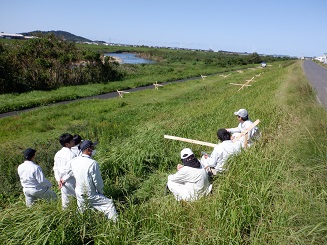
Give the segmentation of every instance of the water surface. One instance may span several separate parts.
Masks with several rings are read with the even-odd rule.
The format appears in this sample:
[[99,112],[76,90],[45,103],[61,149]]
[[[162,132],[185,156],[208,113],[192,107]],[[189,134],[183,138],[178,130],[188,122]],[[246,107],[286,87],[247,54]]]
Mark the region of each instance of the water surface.
[[106,53],[103,55],[107,56],[116,57],[122,60],[122,64],[146,64],[155,63],[154,61],[146,59],[141,58],[136,56],[136,54],[132,53]]

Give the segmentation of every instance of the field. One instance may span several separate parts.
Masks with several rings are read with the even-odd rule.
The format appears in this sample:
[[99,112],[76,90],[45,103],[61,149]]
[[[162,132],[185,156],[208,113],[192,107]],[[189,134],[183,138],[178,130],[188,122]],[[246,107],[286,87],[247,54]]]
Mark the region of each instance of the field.
[[[265,69],[246,69],[242,74],[232,70],[230,77],[222,78],[219,74],[202,79],[166,85],[156,90],[148,90],[127,94],[122,98],[82,101],[42,108],[0,120],[0,171],[1,190],[0,233],[0,243],[7,244],[324,244],[327,240],[327,199],[326,186],[327,138],[326,111],[315,102],[315,96],[301,69],[301,61],[275,63]],[[83,138],[99,141],[95,158],[100,164],[105,186],[105,194],[113,198],[119,213],[119,221],[115,223],[107,221],[102,214],[91,211],[78,215],[74,203],[68,210],[62,211],[60,201],[49,203],[41,201],[31,208],[26,208],[16,171],[17,166],[22,162],[21,151],[29,146],[37,149],[37,162],[51,181],[55,183],[52,171],[54,153],[61,147],[57,139],[62,132],[79,133]],[[216,132],[219,128],[236,126],[237,122],[232,112],[246,107],[252,120],[260,119],[261,140],[253,146],[230,160],[228,172],[215,177],[213,184],[213,194],[192,203],[176,202],[172,195],[164,195],[164,189],[168,174],[175,172],[176,165],[180,162],[178,153],[185,147],[190,147],[199,157],[202,150],[210,152],[212,148],[164,139],[165,134],[217,143]],[[238,91],[239,87],[228,83],[243,83],[255,76],[250,86]]]

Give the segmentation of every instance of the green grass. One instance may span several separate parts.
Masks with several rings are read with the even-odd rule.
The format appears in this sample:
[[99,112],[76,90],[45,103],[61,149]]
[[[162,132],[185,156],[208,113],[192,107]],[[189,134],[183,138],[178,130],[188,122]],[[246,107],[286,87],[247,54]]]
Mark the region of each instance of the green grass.
[[[138,91],[116,99],[82,101],[42,108],[0,120],[0,168],[1,187],[0,240],[6,244],[115,244],[324,244],[327,239],[326,151],[327,141],[326,111],[316,103],[314,94],[301,69],[301,62],[285,67],[274,66],[254,71],[248,70],[242,74],[234,72],[226,79],[217,75],[197,80],[167,85],[157,90]],[[86,138],[98,141],[96,160],[100,163],[106,195],[112,196],[119,212],[119,221],[115,224],[107,221],[101,213],[91,211],[82,216],[76,213],[76,203],[66,211],[62,211],[59,200],[50,204],[42,202],[29,209],[24,206],[24,200],[16,173],[17,166],[22,161],[21,152],[24,148],[34,147],[38,150],[37,161],[54,184],[52,169],[54,154],[60,147],[57,137],[64,132],[77,133]],[[239,108],[249,109],[251,119],[261,119],[259,126],[263,134],[262,139],[249,149],[229,161],[229,171],[214,179],[212,195],[192,203],[176,202],[171,195],[163,196],[168,174],[175,172],[180,150],[190,146],[199,157],[201,149],[210,152],[212,148],[164,139],[163,134],[172,135],[216,143],[216,130],[222,127],[236,126],[237,122],[232,113]],[[227,83],[242,83],[264,70],[260,77],[256,77],[251,87],[238,92],[239,87]]]
[[62,101],[68,101],[100,94],[133,88],[142,86],[151,85],[157,81],[159,83],[177,80],[187,78],[198,77],[202,74],[208,75],[213,74],[227,72],[233,70],[243,69],[249,66],[237,66],[229,68],[218,68],[214,66],[207,66],[203,64],[191,65],[193,64],[172,64],[168,65],[156,64],[151,65],[124,65],[120,68],[129,74],[123,81],[118,81],[100,84],[94,84],[64,87],[63,87],[50,91],[35,91],[19,94],[6,94],[0,95],[0,113],[30,108],[47,105]]
[[[23,93],[0,94],[0,113],[2,113],[47,105],[62,101],[68,101],[95,95],[122,90],[143,86],[151,85],[157,81],[159,83],[188,78],[200,77],[200,75],[211,75],[219,73],[225,73],[242,69],[258,66],[258,64],[252,64],[252,62],[242,63],[239,56],[237,60],[234,56],[213,52],[183,51],[164,49],[157,49],[141,47],[127,47],[78,44],[77,47],[83,50],[90,49],[102,53],[119,51],[120,52],[124,51],[133,52],[145,57],[158,61],[153,64],[140,64],[136,65],[124,64],[119,66],[119,72],[124,75],[123,81],[110,81],[106,83],[63,87],[50,91],[35,91]],[[287,65],[295,61],[266,57],[266,59],[271,59],[270,63],[275,65],[282,64]],[[24,40],[11,40],[1,39],[0,43],[7,45],[18,42],[22,42]],[[247,65],[239,65],[241,64],[249,64]]]

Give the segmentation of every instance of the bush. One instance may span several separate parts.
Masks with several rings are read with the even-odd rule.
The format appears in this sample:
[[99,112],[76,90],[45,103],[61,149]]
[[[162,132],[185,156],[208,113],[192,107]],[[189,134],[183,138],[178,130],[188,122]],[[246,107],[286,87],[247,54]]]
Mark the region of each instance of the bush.
[[112,64],[108,61],[102,61],[100,53],[95,51],[86,51],[82,52],[76,47],[75,43],[64,41],[57,38],[53,35],[46,36],[12,43],[9,47],[0,46],[0,94],[16,92],[20,93],[35,90],[52,90],[63,86],[78,85],[93,83],[105,82],[122,79],[122,76],[117,69],[117,64]]

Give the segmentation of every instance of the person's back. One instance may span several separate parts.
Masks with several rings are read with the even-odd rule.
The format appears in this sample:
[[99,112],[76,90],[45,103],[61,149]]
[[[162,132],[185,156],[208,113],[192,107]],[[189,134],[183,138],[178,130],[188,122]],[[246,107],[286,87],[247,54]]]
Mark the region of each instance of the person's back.
[[[211,166],[215,168],[217,172],[223,172],[225,169],[225,165],[228,159],[233,155],[238,154],[241,150],[241,142],[235,142],[235,143],[230,140],[226,140],[222,142],[216,147],[211,155],[217,157],[211,157],[213,163],[209,166]],[[210,158],[206,160],[210,163]]]
[[229,132],[225,129],[219,129],[217,132],[217,137],[222,142],[218,144],[210,155],[203,155],[201,159],[201,164],[210,172],[209,168],[213,168],[217,171],[212,171],[214,175],[217,172],[223,172],[225,169],[225,165],[228,159],[233,155],[238,154],[241,150],[241,143],[240,141],[234,142],[231,140],[231,133]]
[[46,179],[42,171],[41,167],[34,163],[35,156],[36,150],[29,148],[24,151],[24,156],[26,160],[21,164],[17,168],[18,173],[25,197],[26,204],[29,208],[37,199],[48,199],[46,200],[56,199],[56,195],[50,188],[52,185],[49,180]]
[[187,154],[182,160],[185,166],[178,167],[178,171],[174,174],[168,176],[168,181],[167,186],[174,195],[177,200],[194,201],[201,197],[206,195],[210,192],[212,187],[209,181],[208,175],[206,171],[202,168],[200,163],[195,157],[193,153],[189,148],[184,148],[181,153],[183,156],[184,152]]
[[197,198],[203,196],[207,194],[210,184],[209,180],[208,175],[204,168],[192,168],[185,166],[184,167],[184,168],[188,168],[190,169],[189,174],[190,174],[190,178],[189,182],[186,183],[187,189],[188,187],[190,191],[194,191],[192,194],[192,196]]
[[93,143],[91,140],[86,140],[81,143],[80,148],[82,152],[82,155],[75,158],[71,161],[71,168],[76,180],[76,187],[75,189],[78,207],[82,213],[86,208],[92,207],[102,212],[106,215],[108,219],[117,220],[117,213],[112,199],[105,197],[103,191],[103,187],[104,187],[98,163],[92,159],[92,154],[95,150],[94,147],[98,142]]
[[72,159],[76,157],[76,156],[70,149],[66,147],[63,147],[55,154],[54,159],[55,164],[54,162],[55,168],[54,166],[55,177],[57,181],[61,181],[59,180],[64,177],[64,180],[66,180],[72,177],[73,175],[70,174],[71,170],[70,164],[69,163]]
[[[97,164],[95,160],[86,155],[81,155],[83,156],[76,157],[71,163],[71,167],[75,177],[76,181],[76,185],[75,189],[76,193],[81,194],[79,195],[86,194],[89,196],[91,196],[102,192],[100,187],[103,186],[101,175],[96,175],[94,174],[98,173],[96,164]],[[94,180],[96,180],[96,183],[94,183]],[[91,177],[93,176],[94,178]]]

